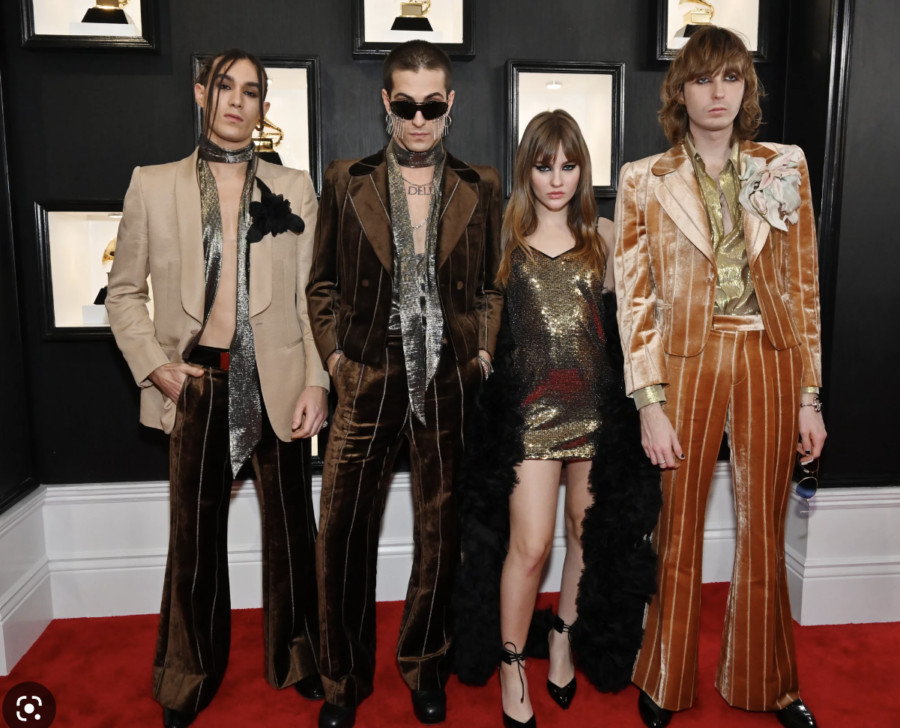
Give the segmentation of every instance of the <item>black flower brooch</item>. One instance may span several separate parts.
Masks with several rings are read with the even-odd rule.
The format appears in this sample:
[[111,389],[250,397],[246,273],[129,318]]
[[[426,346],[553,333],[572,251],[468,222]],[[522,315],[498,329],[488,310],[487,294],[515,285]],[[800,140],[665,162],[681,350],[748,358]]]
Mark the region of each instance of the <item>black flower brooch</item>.
[[252,244],[260,241],[268,234],[275,236],[288,231],[298,234],[302,233],[306,227],[302,218],[292,212],[290,202],[284,199],[283,195],[274,195],[265,183],[257,177],[256,182],[261,192],[261,200],[251,202],[249,209],[252,222],[247,234],[247,241]]

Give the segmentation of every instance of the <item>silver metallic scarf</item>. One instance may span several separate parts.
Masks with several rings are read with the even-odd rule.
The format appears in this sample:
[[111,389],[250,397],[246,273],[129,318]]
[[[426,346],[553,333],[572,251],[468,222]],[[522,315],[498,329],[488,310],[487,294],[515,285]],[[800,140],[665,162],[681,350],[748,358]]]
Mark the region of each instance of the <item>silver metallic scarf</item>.
[[396,142],[392,140],[386,150],[386,156],[392,225],[395,247],[395,275],[399,281],[401,329],[411,407],[413,412],[422,423],[426,423],[425,410],[425,393],[438,367],[442,343],[444,323],[438,288],[436,265],[437,238],[442,192],[442,180],[445,156],[442,152],[435,160],[432,196],[427,224],[423,284],[421,288],[415,251],[414,236],[398,154],[395,148]]
[[[231,467],[234,478],[262,438],[262,405],[256,364],[254,340],[249,318],[250,246],[246,239],[251,223],[249,211],[256,172],[256,167],[253,143],[240,150],[226,150],[204,137],[200,143],[199,176],[206,284],[204,328],[209,317],[216,295],[221,274],[223,247],[223,230],[218,187],[207,162],[236,163],[248,162],[238,217],[237,242],[237,309],[235,332],[229,351],[229,427]],[[202,328],[195,341],[202,335]]]

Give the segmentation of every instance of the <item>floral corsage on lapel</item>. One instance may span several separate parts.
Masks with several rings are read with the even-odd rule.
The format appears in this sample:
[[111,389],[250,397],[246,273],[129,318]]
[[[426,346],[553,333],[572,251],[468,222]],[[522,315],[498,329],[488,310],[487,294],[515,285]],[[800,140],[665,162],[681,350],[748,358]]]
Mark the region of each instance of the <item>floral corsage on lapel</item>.
[[249,208],[252,224],[247,233],[247,242],[256,243],[260,241],[268,234],[275,236],[288,231],[299,234],[305,230],[305,222],[297,215],[292,213],[289,201],[284,199],[283,195],[274,195],[265,183],[257,177],[256,182],[261,192],[261,200],[251,202]]
[[802,154],[798,147],[790,147],[787,151],[774,158],[767,164],[765,158],[743,155],[743,171],[740,177],[742,184],[739,199],[743,208],[777,229],[787,231],[787,222],[796,223],[799,218],[798,210],[802,202],[799,190],[801,179],[799,164]]

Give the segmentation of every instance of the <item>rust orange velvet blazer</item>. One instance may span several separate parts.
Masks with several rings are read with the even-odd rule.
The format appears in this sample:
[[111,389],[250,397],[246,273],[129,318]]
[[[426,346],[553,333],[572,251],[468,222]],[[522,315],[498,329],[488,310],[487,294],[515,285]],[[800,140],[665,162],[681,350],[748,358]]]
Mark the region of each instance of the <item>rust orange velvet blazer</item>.
[[[692,358],[703,351],[711,330],[717,281],[717,271],[708,220],[692,164],[682,144],[667,152],[625,165],[621,171],[615,218],[616,232],[615,272],[619,322],[625,361],[625,382],[628,395],[651,384],[668,384],[666,354]],[[801,171],[799,222],[789,223],[786,233],[744,210],[744,232],[751,273],[768,339],[777,350],[800,346],[803,368],[801,386],[821,386],[821,358],[817,244],[806,157],[801,157]],[[784,145],[743,141],[740,153],[770,160],[788,149]]]
[[[307,289],[310,322],[323,363],[338,348],[351,360],[373,366],[381,366],[387,336],[392,294],[394,248],[384,150],[360,161],[334,161],[326,170],[316,231],[312,268]],[[501,256],[500,241],[502,211],[499,174],[491,167],[470,167],[448,153],[445,161],[436,261],[439,292],[448,336],[458,362],[471,361],[482,348],[493,354],[503,306],[504,294],[495,282]]]

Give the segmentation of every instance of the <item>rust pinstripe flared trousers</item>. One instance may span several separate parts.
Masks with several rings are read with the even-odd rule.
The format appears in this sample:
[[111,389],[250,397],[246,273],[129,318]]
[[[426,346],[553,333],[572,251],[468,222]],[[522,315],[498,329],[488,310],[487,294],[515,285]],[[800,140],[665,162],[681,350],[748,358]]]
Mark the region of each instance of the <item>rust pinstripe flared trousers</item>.
[[665,410],[672,421],[686,458],[680,468],[663,474],[663,507],[655,537],[659,555],[658,592],[648,609],[645,635],[634,673],[634,683],[662,707],[675,711],[691,707],[698,692],[698,643],[705,509],[723,432],[728,429],[737,519],[736,552],[716,681],[717,690],[731,706],[757,711],[782,709],[799,696],[785,560],[784,526],[798,427],[801,369],[799,348],[777,351],[770,343],[758,316],[716,316],[705,351],[694,357],[667,356],[669,380]]

